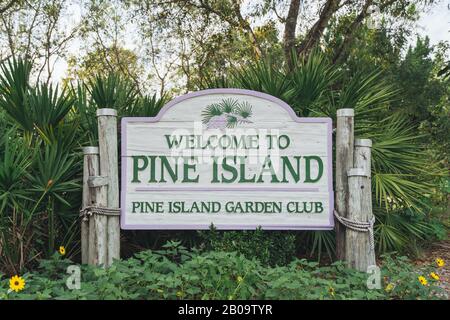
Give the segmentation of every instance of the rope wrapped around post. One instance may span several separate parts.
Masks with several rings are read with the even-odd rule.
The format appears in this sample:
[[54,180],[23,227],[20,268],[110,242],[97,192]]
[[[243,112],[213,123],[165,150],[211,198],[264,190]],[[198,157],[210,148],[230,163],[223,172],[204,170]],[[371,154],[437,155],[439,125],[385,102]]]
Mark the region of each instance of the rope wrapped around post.
[[359,232],[369,232],[369,236],[370,240],[369,244],[370,246],[370,250],[373,252],[375,248],[374,239],[374,229],[375,217],[373,217],[370,221],[366,222],[357,221],[349,219],[339,215],[339,214],[335,209],[334,211],[334,215],[339,222],[346,227]]
[[90,217],[94,214],[96,214],[108,216],[120,216],[120,208],[112,208],[93,206],[88,206],[80,210],[80,217],[81,217],[83,221],[88,221]]

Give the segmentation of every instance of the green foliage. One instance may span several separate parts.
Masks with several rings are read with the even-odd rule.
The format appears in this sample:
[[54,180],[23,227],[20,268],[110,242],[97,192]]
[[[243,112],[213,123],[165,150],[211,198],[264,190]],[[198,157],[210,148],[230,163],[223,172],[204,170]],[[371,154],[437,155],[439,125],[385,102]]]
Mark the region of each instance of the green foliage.
[[233,252],[234,251],[239,252],[249,259],[256,258],[264,265],[284,265],[290,262],[295,257],[296,249],[295,243],[296,239],[295,234],[288,232],[265,231],[260,229],[240,231],[218,231],[213,227],[208,231],[199,231],[202,248],[207,250]]
[[[83,265],[81,269],[81,290],[69,290],[66,286],[67,275],[66,269],[72,262],[56,254],[49,260],[42,260],[38,271],[23,275],[26,282],[24,291],[18,292],[8,292],[9,279],[0,277],[0,299],[139,299],[178,299],[220,299],[227,300],[250,299],[318,299],[323,300],[338,299],[446,299],[436,281],[430,279],[429,272],[436,271],[429,266],[421,268],[415,267],[404,257],[385,257],[381,268],[382,276],[381,289],[367,289],[368,274],[348,269],[340,262],[321,267],[317,263],[296,259],[285,266],[265,267],[256,259],[251,260],[235,252],[210,252],[204,253],[190,252],[173,242],[158,252],[142,251],[130,259],[115,261],[112,266],[106,269]],[[426,286],[420,284],[418,278],[421,274],[429,280]],[[184,252],[184,259],[176,260],[180,252]],[[386,286],[392,284],[392,289]]]
[[20,139],[5,139],[5,136],[10,136],[14,131],[10,129],[8,132],[4,132],[3,138],[0,138],[0,202],[0,212],[4,212],[7,208],[12,209],[19,206],[21,201],[30,200],[24,189],[24,180],[31,163],[32,155],[32,150],[22,147],[23,143]]
[[35,266],[39,258],[51,256],[59,245],[68,245],[71,249],[67,255],[76,256],[79,251],[79,233],[78,212],[81,200],[82,155],[79,147],[97,144],[97,130],[96,109],[107,107],[117,109],[120,116],[155,116],[167,101],[169,97],[144,96],[138,95],[134,85],[125,77],[114,74],[92,78],[87,84],[81,82],[62,91],[47,84],[29,84],[31,65],[27,60],[11,59],[1,63],[0,86],[0,257],[0,269],[10,272],[18,272]]
[[[447,299],[445,292],[439,285],[439,280],[434,279],[430,274],[433,272],[439,276],[439,270],[436,266],[430,265],[426,265],[420,268],[411,263],[407,257],[403,256],[399,256],[394,253],[385,255],[384,254],[381,271],[383,280],[384,278],[385,289],[391,289],[387,285],[392,284],[392,289],[387,291],[387,295],[389,299],[396,299],[409,300],[416,299],[420,300],[429,299],[431,293],[433,298]],[[418,281],[419,277],[424,277],[427,282],[425,286]]]
[[56,250],[56,246],[66,241],[73,243],[79,229],[73,227],[77,217],[80,195],[80,155],[76,151],[79,140],[84,135],[78,133],[77,121],[69,116],[75,100],[71,95],[45,84],[33,86],[28,83],[30,65],[27,61],[12,59],[1,64],[2,74],[0,78],[0,186],[1,190],[0,201],[0,268],[8,272],[18,272],[35,264],[37,258],[48,257]]
[[13,58],[15,59],[10,59],[1,64],[0,87],[0,97],[1,95],[0,104],[1,108],[24,129],[30,131],[33,129],[33,123],[30,123],[25,103],[26,93],[29,87],[29,79],[32,65],[29,61]]
[[280,70],[273,65],[271,61],[259,60],[249,64],[242,68],[235,70],[231,73],[229,81],[227,84],[232,87],[248,89],[263,92],[275,96],[283,100],[288,100],[293,96],[289,90],[290,88],[290,82],[286,75]]
[[126,108],[126,116],[147,117],[154,117],[158,114],[161,109],[169,100],[169,96],[165,95],[159,98],[155,94],[151,96],[138,96],[130,109]]
[[329,96],[329,90],[333,84],[337,81],[340,74],[337,69],[331,65],[326,57],[316,50],[308,59],[303,58],[299,61],[295,55],[293,60],[294,68],[289,76],[291,83],[289,94],[290,100],[296,108],[300,116],[307,116],[311,113],[322,112],[327,113],[327,111],[322,109],[327,103]]
[[113,73],[111,73],[106,76],[97,76],[93,79],[89,80],[87,87],[92,98],[98,108],[111,108],[119,110],[122,110],[133,103],[137,93],[135,86],[128,80]]
[[375,232],[377,243],[377,252],[408,251],[414,254],[418,243],[435,239],[445,239],[446,235],[445,226],[436,219],[429,218],[423,215],[418,215],[412,210],[408,210],[386,211],[379,207],[375,212],[377,222],[375,226]]
[[31,67],[30,63],[21,59],[12,59],[1,65],[2,73],[0,77],[0,105],[13,120],[24,130],[31,134],[37,128],[44,131],[57,126],[65,117],[72,107],[74,100],[63,91],[59,93],[58,86],[54,89],[47,84],[43,84],[32,87],[28,84]]
[[303,248],[307,248],[307,253],[308,251],[310,257],[316,256],[318,261],[321,261],[322,256],[325,254],[330,260],[334,259],[335,253],[335,235],[334,231],[322,231],[305,231],[299,234],[297,243],[297,247]]
[[375,190],[375,200],[380,206],[384,206],[386,210],[402,208],[412,208],[419,212],[423,212],[425,208],[429,207],[425,200],[430,197],[433,192],[436,192],[436,178],[443,175],[443,171],[436,162],[430,161],[430,158],[420,140],[421,136],[403,120],[399,116],[395,116],[380,120],[378,126],[380,130],[371,134],[373,141],[373,161],[372,165],[373,179],[373,190]]

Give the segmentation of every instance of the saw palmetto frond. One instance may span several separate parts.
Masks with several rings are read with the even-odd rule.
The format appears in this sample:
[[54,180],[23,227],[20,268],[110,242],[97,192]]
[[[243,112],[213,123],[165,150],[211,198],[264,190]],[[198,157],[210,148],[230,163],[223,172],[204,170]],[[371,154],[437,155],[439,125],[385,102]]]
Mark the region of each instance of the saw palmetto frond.
[[223,114],[222,108],[221,104],[218,103],[214,103],[209,105],[202,111],[202,122],[205,124],[209,122],[214,116],[219,116]]

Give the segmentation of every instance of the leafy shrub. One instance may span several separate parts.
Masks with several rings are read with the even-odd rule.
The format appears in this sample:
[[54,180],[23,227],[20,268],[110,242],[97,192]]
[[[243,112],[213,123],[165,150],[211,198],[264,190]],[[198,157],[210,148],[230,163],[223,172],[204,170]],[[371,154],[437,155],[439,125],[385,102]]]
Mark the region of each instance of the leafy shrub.
[[240,253],[249,259],[256,258],[264,265],[285,265],[291,261],[295,257],[296,249],[296,238],[295,234],[291,232],[269,231],[265,231],[260,229],[241,231],[220,231],[212,228],[208,231],[199,232],[201,240],[205,249],[209,250],[230,252],[235,251]]
[[[9,279],[0,277],[0,299],[433,299],[444,298],[442,291],[429,276],[430,268],[417,269],[404,257],[394,259],[387,255],[382,265],[382,288],[369,290],[366,285],[368,275],[345,267],[340,261],[321,268],[316,262],[296,259],[286,266],[265,267],[256,259],[249,259],[235,252],[204,252],[188,251],[177,243],[166,245],[166,249],[157,252],[144,251],[127,260],[116,260],[109,269],[90,266],[81,266],[81,290],[69,290],[66,285],[67,275],[65,270],[72,262],[56,254],[49,260],[42,260],[38,272],[24,274],[26,284],[24,290],[18,293],[8,291]],[[422,285],[417,281],[420,274],[429,279],[427,285]]]

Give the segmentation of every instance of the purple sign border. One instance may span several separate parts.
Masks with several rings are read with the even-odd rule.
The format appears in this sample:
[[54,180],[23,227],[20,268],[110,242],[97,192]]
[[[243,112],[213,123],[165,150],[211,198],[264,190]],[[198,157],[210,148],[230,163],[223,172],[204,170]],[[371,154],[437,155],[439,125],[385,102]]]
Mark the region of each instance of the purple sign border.
[[[125,214],[126,192],[125,192],[127,177],[124,162],[127,138],[127,134],[126,127],[129,122],[146,122],[151,123],[160,121],[162,117],[170,108],[183,101],[192,98],[205,95],[218,94],[231,94],[252,96],[264,99],[273,102],[286,110],[293,120],[300,123],[326,123],[328,130],[328,162],[327,167],[329,191],[329,220],[327,225],[292,225],[274,224],[261,226],[263,230],[330,230],[334,228],[334,218],[333,214],[334,206],[333,176],[332,167],[332,122],[331,118],[320,117],[312,118],[300,118],[287,103],[273,96],[264,93],[251,90],[228,88],[226,89],[210,89],[193,92],[175,98],[164,106],[155,117],[124,117],[121,121],[121,157],[122,161],[121,176],[121,192],[120,196],[121,208],[121,228],[125,230],[204,230],[210,228],[211,223],[195,224],[150,224],[134,225],[125,223]],[[246,224],[218,224],[213,226],[219,230],[251,230],[260,227],[260,225],[252,223]],[[271,191],[284,191],[284,188],[272,188]]]

